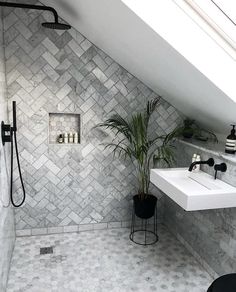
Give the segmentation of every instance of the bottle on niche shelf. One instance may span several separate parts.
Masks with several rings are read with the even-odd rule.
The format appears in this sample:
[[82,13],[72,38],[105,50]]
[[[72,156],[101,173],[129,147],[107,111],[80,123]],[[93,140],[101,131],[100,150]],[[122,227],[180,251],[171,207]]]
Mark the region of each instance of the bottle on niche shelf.
[[79,143],[79,139],[78,132],[75,132],[74,135],[74,143],[77,144]]
[[63,143],[63,135],[61,134],[59,134],[58,139],[58,143]]
[[69,134],[69,143],[73,143],[74,141],[73,137],[73,133],[71,131]]
[[64,143],[67,144],[68,142],[68,133],[64,133]]
[[231,134],[227,136],[225,147],[225,153],[231,154],[235,154],[236,150],[236,140],[235,129],[235,125],[230,125],[233,127],[231,131]]

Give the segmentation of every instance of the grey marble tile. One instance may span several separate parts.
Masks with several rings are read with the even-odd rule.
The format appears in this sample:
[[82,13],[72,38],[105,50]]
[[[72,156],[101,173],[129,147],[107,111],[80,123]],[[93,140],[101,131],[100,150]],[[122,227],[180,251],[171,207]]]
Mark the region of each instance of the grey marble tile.
[[[167,197],[165,197],[164,212],[164,222],[172,231],[176,236],[180,236],[192,250],[194,254],[198,255],[214,272],[220,275],[235,272],[236,262],[235,252],[236,244],[236,208],[230,208],[189,212],[185,211]],[[190,165],[192,156],[195,153],[199,154],[202,160],[206,160],[211,157],[215,159],[215,163],[225,162],[228,168],[226,172],[222,174],[219,173],[218,178],[236,187],[235,170],[235,158],[230,159],[228,156],[223,155],[222,149],[222,145],[215,145],[215,149],[211,143],[209,150],[207,144],[197,142],[195,146],[190,143],[177,143],[176,154],[177,166],[182,167],[186,167]],[[213,176],[214,174],[214,169],[203,165],[202,170]]]
[[[129,229],[96,230],[78,233],[62,234],[43,236],[26,237],[17,239],[9,279],[7,292],[40,291],[47,292],[66,292],[64,291],[76,292],[80,291],[87,292],[123,292],[142,291],[149,292],[153,291],[164,292],[205,292],[212,281],[213,280],[180,243],[180,242],[160,225],[159,230],[160,241],[156,245],[144,247],[134,244],[129,239]],[[50,255],[39,255],[39,248],[46,246],[54,246],[54,253]]]
[[[114,139],[114,133],[94,129],[95,125],[102,122],[113,113],[118,113],[128,118],[131,114],[144,109],[147,101],[158,95],[122,67],[73,28],[69,31],[60,33],[43,29],[40,25],[46,14],[35,13],[30,22],[23,22],[32,14],[27,12],[19,13],[10,8],[4,16],[5,28],[4,35],[7,46],[6,53],[7,84],[9,101],[17,99],[18,141],[24,181],[28,190],[26,201],[21,210],[16,210],[16,229],[59,227],[81,224],[106,223],[114,221],[130,221],[131,196],[137,191],[132,163],[114,157],[109,149],[105,149],[100,144]],[[161,99],[161,103],[154,115],[151,124],[151,129],[159,134],[163,134],[176,126],[181,119],[180,113],[171,105]],[[55,145],[58,135],[65,132],[78,132],[81,144],[77,145]],[[162,217],[162,203],[159,202],[159,221]],[[49,115],[49,113],[61,113],[64,115]],[[158,190],[153,189],[154,193],[159,196]]]
[[[15,237],[15,232],[14,213],[13,208],[7,207],[9,203],[9,152],[9,148],[7,144],[4,148],[1,141],[0,143],[0,291],[5,292],[7,282],[8,274],[12,253],[14,247]],[[3,34],[2,11],[0,8],[0,117],[0,121],[4,120],[6,123],[8,120],[7,97],[6,83],[4,49]]]

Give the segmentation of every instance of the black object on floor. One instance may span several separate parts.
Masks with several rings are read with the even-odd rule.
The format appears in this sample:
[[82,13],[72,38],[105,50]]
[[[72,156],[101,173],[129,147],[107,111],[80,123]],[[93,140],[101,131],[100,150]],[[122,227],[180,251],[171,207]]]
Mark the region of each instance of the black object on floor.
[[231,273],[233,274],[227,274],[220,277],[215,280],[208,289],[207,292],[235,292],[236,290],[236,273]]
[[131,225],[130,240],[137,244],[146,246],[147,245],[151,245],[157,242],[158,241],[157,228],[157,210],[155,205],[155,208],[154,215],[150,218],[145,219],[145,218],[142,219],[136,216],[135,212],[135,208],[133,204],[133,208]]
[[46,247],[40,248],[40,255],[51,254],[53,254],[53,247],[52,246],[50,247]]

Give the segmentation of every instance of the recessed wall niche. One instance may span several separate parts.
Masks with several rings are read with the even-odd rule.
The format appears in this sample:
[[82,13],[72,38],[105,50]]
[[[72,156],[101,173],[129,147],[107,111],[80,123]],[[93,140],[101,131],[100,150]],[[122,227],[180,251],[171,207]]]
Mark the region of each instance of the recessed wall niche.
[[[71,144],[76,144],[80,143],[80,138],[81,140],[80,133],[81,133],[80,129],[81,123],[80,118],[80,114],[64,113],[49,113],[49,144],[62,144],[60,145]],[[59,136],[62,135],[63,137],[63,142],[59,143]],[[68,143],[64,143],[66,142],[66,138],[64,139],[65,134],[69,135],[68,136]],[[73,136],[73,143],[72,140],[70,142],[71,132]],[[78,136],[78,138],[76,138],[76,133]]]

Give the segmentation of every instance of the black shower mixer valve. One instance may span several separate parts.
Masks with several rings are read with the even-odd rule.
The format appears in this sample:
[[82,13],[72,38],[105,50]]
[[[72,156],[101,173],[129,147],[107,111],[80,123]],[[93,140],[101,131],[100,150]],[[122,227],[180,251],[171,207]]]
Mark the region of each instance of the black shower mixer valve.
[[221,163],[219,164],[215,164],[214,166],[215,174],[214,178],[216,179],[217,177],[217,173],[218,171],[222,172],[226,172],[227,168],[227,165],[225,163]]

